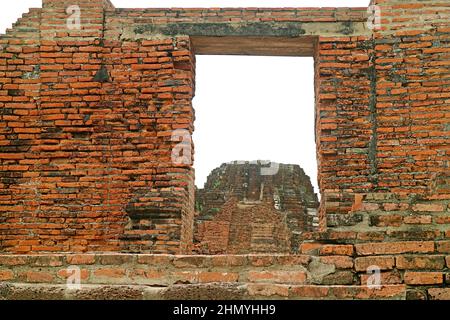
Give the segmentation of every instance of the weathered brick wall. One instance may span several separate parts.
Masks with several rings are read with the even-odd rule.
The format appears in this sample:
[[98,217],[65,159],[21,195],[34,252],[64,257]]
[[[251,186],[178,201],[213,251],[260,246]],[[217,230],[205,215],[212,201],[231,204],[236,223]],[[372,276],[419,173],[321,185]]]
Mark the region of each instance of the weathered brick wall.
[[[383,299],[389,298],[400,299],[405,297],[406,285],[393,281],[377,290],[352,284],[359,282],[353,274],[352,246],[327,246],[322,248],[323,256],[315,257],[308,255],[233,255],[200,256],[97,254],[63,255],[0,256],[0,263],[3,267],[0,274],[3,280],[8,280],[8,285],[1,290],[1,294],[8,299],[21,298],[28,293],[33,292],[33,287],[23,286],[22,283],[59,285],[59,291],[50,286],[41,291],[36,297],[48,295],[52,298],[65,299],[64,287],[74,267],[78,267],[81,275],[81,290],[77,291],[72,290],[71,294],[79,298],[95,298],[96,293],[88,291],[95,285],[116,287],[125,285],[142,294],[143,286],[151,286],[156,290],[150,293],[161,299],[170,299],[176,297],[184,299],[201,298],[219,298],[224,297],[238,299],[246,298],[257,299],[265,298],[316,299],[322,298],[345,299],[356,297],[360,299],[378,298]],[[216,291],[211,293],[207,286],[214,286]],[[366,262],[362,261],[357,264],[357,270]],[[391,268],[390,264],[386,262],[386,268]]]
[[[450,299],[450,289],[445,287],[450,269],[449,242],[443,243],[435,248],[433,241],[408,241],[385,244],[377,242],[353,245],[302,245],[302,254],[294,255],[200,255],[194,256],[135,254],[86,254],[0,255],[0,280],[8,282],[0,285],[0,298],[12,299],[113,299],[267,299],[271,298],[284,299]],[[369,276],[365,270],[372,265],[380,266],[382,283],[378,288],[365,285]],[[75,288],[76,283],[67,278],[73,278],[75,270],[79,271],[81,288]]]
[[[450,72],[448,65],[449,35],[449,3],[444,1],[378,1],[381,17],[381,27],[365,37],[321,37],[316,52],[317,126],[317,140],[319,163],[319,178],[323,199],[321,204],[322,231],[327,223],[330,233],[336,232],[333,237],[348,239],[351,233],[357,240],[418,239],[423,239],[427,235],[441,239],[445,238],[449,228],[442,224],[449,214],[448,207],[449,193],[448,182],[449,170],[448,127],[449,117],[448,83]],[[364,198],[366,204],[363,208],[359,205]]]
[[[4,75],[2,86],[3,129],[2,178],[3,187],[1,248],[8,252],[71,251],[97,251],[176,252],[189,250],[193,235],[193,171],[190,165],[173,165],[170,154],[177,141],[171,140],[174,129],[185,129],[192,133],[194,116],[191,102],[194,92],[194,52],[189,36],[178,36],[189,30],[184,23],[205,23],[192,27],[192,33],[198,34],[205,30],[214,34],[222,32],[256,36],[267,32],[271,35],[287,36],[319,33],[311,22],[320,22],[329,28],[335,22],[339,32],[358,32],[362,27],[348,28],[348,21],[361,22],[365,12],[361,9],[317,9],[237,10],[223,9],[117,10],[107,1],[59,1],[45,0],[41,10],[33,10],[1,41],[5,46],[2,56]],[[72,14],[65,11],[69,5],[80,5],[80,29],[69,28],[66,21]],[[244,23],[243,27],[221,27],[220,22]],[[291,22],[306,22],[302,29]]]
[[[381,29],[367,30],[366,8],[346,9],[114,9],[108,1],[72,0],[81,7],[81,30],[70,30],[66,27],[68,1],[45,0],[42,9],[31,10],[5,35],[0,37],[0,231],[0,251],[11,253],[109,251],[168,253],[189,252],[193,235],[194,196],[193,171],[191,164],[173,164],[171,153],[178,141],[171,141],[174,129],[193,131],[194,113],[192,103],[195,87],[195,52],[217,52],[221,47],[204,46],[214,36],[233,36],[232,40],[261,37],[273,44],[278,39],[294,46],[285,52],[281,46],[264,54],[314,55],[316,70],[316,136],[319,171],[321,232],[306,233],[301,248],[334,244],[355,246],[357,254],[386,271],[386,279],[396,279],[389,274],[397,269],[411,297],[448,297],[447,279],[450,230],[449,154],[450,82],[450,5],[448,1],[388,0],[373,1],[381,10]],[[361,286],[348,293],[346,297],[358,296],[367,287]],[[6,280],[17,277],[6,271]]]
[[377,144],[378,186],[380,190],[388,190],[398,193],[408,194],[412,193],[429,196],[437,192],[434,182],[441,176],[449,176],[448,119],[450,89],[448,85],[450,71],[448,62],[450,21],[450,7],[447,1],[431,1],[406,3],[401,1],[380,1],[378,4],[382,11],[387,13],[383,16],[383,28],[374,34],[374,57],[377,71],[376,94],[378,146]]
[[[67,251],[114,251],[165,252],[178,253],[188,245],[192,238],[192,229],[188,225],[193,218],[193,171],[190,166],[172,164],[171,151],[177,142],[171,140],[174,129],[193,130],[193,111],[192,107],[194,58],[191,52],[189,38],[183,36],[142,41],[115,41],[103,38],[104,20],[104,8],[99,1],[77,1],[81,9],[81,30],[67,30],[66,3],[58,1],[45,1],[39,13],[41,19],[28,20],[35,28],[31,36],[2,38],[6,46],[2,55],[4,74],[2,86],[2,197],[2,250],[10,252]],[[182,230],[182,220],[186,227]]]

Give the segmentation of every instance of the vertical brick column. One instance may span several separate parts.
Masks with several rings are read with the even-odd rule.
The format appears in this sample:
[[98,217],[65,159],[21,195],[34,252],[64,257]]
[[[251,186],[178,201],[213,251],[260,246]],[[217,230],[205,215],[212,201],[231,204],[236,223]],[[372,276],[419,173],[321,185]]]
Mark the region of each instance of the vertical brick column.
[[374,108],[372,101],[373,95],[373,76],[374,70],[371,57],[372,51],[372,40],[366,36],[358,37],[320,37],[316,54],[316,137],[319,171],[319,183],[322,194],[322,198],[320,212],[321,230],[325,230],[324,215],[329,226],[351,225],[359,223],[359,219],[354,219],[348,214],[351,209],[354,198],[353,194],[368,192],[374,188],[375,182],[376,170],[374,166],[375,154],[373,154],[374,134],[373,120]]
[[[189,38],[180,36],[129,42],[106,41],[105,46],[110,48],[111,54],[105,55],[105,61],[114,85],[105,97],[105,101],[112,101],[112,112],[116,117],[115,122],[111,123],[113,132],[112,169],[121,178],[111,181],[111,194],[118,201],[125,201],[125,210],[129,220],[124,233],[121,237],[123,250],[138,252],[176,253],[189,251],[193,236],[194,200],[194,177],[191,163],[177,163],[173,160],[172,153],[179,146],[181,135],[175,134],[176,130],[185,130],[184,142],[193,131],[194,112],[192,106],[195,61]],[[125,193],[126,197],[118,198]]]
[[448,153],[444,151],[448,142],[448,105],[450,94],[448,88],[448,79],[450,75],[450,69],[448,65],[448,56],[450,32],[450,2],[434,0],[421,1],[377,0],[373,2],[378,8],[381,19],[380,27],[374,31],[377,90],[376,102],[378,119],[378,159],[380,171],[379,186],[396,193],[409,194],[413,193],[421,195],[436,192],[434,186],[437,176],[448,175],[449,169]]
[[[42,135],[41,154],[44,161],[41,167],[42,192],[47,200],[46,218],[53,216],[62,217],[66,228],[56,231],[64,241],[64,247],[58,250],[71,250],[173,253],[187,252],[192,242],[194,195],[192,164],[173,164],[172,151],[179,141],[174,141],[172,137],[175,130],[180,129],[193,133],[193,119],[192,101],[194,82],[194,59],[188,37],[167,37],[163,39],[120,41],[103,37],[105,15],[113,6],[107,1],[45,1],[42,15],[41,32],[42,43],[41,52],[42,85],[41,98]],[[80,28],[74,28],[66,19],[75,19],[79,7]]]
[[[328,39],[320,38],[317,61],[318,85],[318,116],[325,120],[317,125],[318,148],[321,176],[319,181],[323,191],[322,212],[326,212],[329,231],[335,238],[348,239],[352,237],[365,241],[430,239],[443,240],[449,232],[443,221],[448,218],[449,213],[447,209],[449,172],[448,131],[448,109],[450,68],[448,62],[450,23],[447,17],[450,13],[450,4],[444,1],[434,0],[419,1],[385,0],[374,0],[371,34],[367,40],[356,38]],[[436,217],[428,215],[432,211]]]
[[0,251],[26,252],[31,250],[32,245],[39,244],[33,237],[34,231],[23,221],[30,221],[30,217],[36,216],[39,205],[39,194],[35,193],[39,178],[39,155],[36,150],[40,142],[40,120],[38,112],[40,86],[39,53],[40,42],[39,38],[40,9],[30,9],[28,13],[23,14],[6,34],[0,36],[0,199]]
[[48,228],[33,231],[36,240],[30,251],[114,251],[119,249],[118,234],[124,219],[120,218],[118,205],[110,200],[109,187],[111,179],[110,173],[111,151],[109,127],[96,120],[111,107],[103,98],[106,79],[100,79],[96,74],[108,74],[102,67],[104,17],[105,11],[114,8],[109,1],[72,0],[68,1],[44,0],[40,18],[40,48],[39,52],[40,90],[38,114],[40,121],[40,145],[32,150],[37,153],[40,160],[38,169],[39,177],[36,192],[38,196],[39,208],[35,213]]

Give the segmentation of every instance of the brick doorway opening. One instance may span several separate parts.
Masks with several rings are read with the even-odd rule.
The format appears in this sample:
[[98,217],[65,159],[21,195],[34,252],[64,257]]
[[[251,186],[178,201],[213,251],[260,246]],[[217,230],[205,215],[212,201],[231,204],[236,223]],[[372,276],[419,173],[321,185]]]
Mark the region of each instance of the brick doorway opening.
[[[234,55],[219,55],[210,47],[203,52],[204,40],[193,39],[196,56],[196,93],[193,105],[196,112],[196,119],[193,140],[195,147],[196,192],[194,227],[194,252],[205,254],[286,253],[297,253],[300,247],[302,234],[306,232],[317,231],[319,225],[318,206],[317,164],[315,138],[314,77],[314,61],[306,51],[305,46],[277,53],[269,48],[264,52],[260,42],[253,43],[242,41],[246,51],[232,53],[222,46],[218,46],[222,52]],[[272,45],[278,45],[271,38]]]

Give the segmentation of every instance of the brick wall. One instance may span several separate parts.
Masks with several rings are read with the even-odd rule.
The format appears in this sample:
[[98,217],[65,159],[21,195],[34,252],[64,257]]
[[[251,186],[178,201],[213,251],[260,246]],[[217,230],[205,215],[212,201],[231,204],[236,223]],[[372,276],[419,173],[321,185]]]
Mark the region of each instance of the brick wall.
[[[421,219],[421,214],[435,205],[436,213],[448,217],[448,174],[449,170],[448,127],[448,82],[450,70],[448,66],[449,34],[448,24],[449,4],[442,1],[378,1],[381,15],[381,27],[364,37],[320,37],[316,54],[317,126],[317,139],[319,166],[319,182],[322,193],[321,213],[323,231],[326,224],[338,231],[340,225],[354,234],[361,240],[365,239],[369,231],[374,231],[377,239],[386,239],[391,236],[412,239],[420,238],[419,234],[433,233],[441,239],[447,230],[432,216]],[[358,213],[362,199],[374,203],[366,205],[362,211],[370,211],[371,215]],[[406,215],[414,216],[409,219],[403,220]],[[389,227],[400,228],[393,232]]]
[[[195,88],[195,44],[218,36],[246,38],[283,39],[298,37],[298,55],[314,55],[316,70],[316,135],[321,195],[319,232],[304,233],[302,246],[351,245],[371,259],[387,270],[401,269],[402,281],[419,293],[410,297],[448,297],[446,282],[448,264],[444,264],[450,232],[449,144],[450,8],[448,1],[388,0],[373,1],[381,10],[381,29],[367,30],[365,8],[343,9],[326,8],[318,9],[114,9],[108,1],[69,1],[81,8],[81,29],[67,29],[66,1],[45,0],[42,9],[33,9],[22,17],[8,33],[0,37],[0,251],[8,253],[111,251],[163,253],[189,252],[193,236],[194,190],[192,165],[175,165],[170,154],[179,141],[171,141],[174,129],[194,130],[194,113],[192,104]],[[358,296],[360,288],[348,293],[347,297]],[[6,278],[16,277],[6,271]]]
[[[352,253],[352,246],[335,248],[329,246],[324,249],[329,251],[325,256],[317,258],[306,255],[257,255],[197,256],[96,254],[64,255],[0,256],[1,278],[8,281],[9,287],[2,291],[2,295],[10,299],[23,297],[30,289],[26,287],[19,287],[21,283],[54,285],[64,288],[67,280],[75,266],[80,270],[82,290],[71,293],[89,298],[95,297],[95,293],[89,292],[93,285],[113,286],[139,286],[133,290],[142,290],[142,286],[150,286],[159,289],[158,298],[172,298],[174,294],[184,295],[183,290],[191,287],[190,291],[197,291],[197,297],[205,297],[203,286],[221,284],[223,297],[223,288],[229,286],[235,298],[316,298],[333,298],[341,299],[350,298],[356,293],[359,298],[405,298],[406,286],[399,282],[389,284],[378,290],[372,290],[351,284],[359,282],[352,276],[353,260],[347,255]],[[37,296],[56,293],[49,287]],[[192,292],[182,297],[189,300]]]
[[[192,238],[192,228],[188,227],[193,218],[193,169],[187,165],[174,165],[171,160],[171,151],[177,142],[172,140],[172,132],[176,129],[193,130],[192,96],[194,59],[190,49],[189,37],[179,37],[127,42],[102,39],[104,11],[100,2],[80,1],[82,29],[70,31],[66,26],[65,2],[45,1],[42,10],[33,12],[27,23],[36,28],[23,39],[13,35],[1,39],[6,47],[2,54],[3,78],[1,95],[3,115],[2,120],[2,222],[1,249],[8,252],[71,251],[115,251],[164,252],[177,253],[186,248]],[[16,34],[22,30],[16,27]]]
[[[308,9],[250,10],[208,9],[134,10],[116,9],[107,1],[48,1],[43,1],[43,8],[30,11],[9,34],[1,38],[4,48],[2,63],[4,73],[1,94],[3,112],[2,177],[2,222],[1,249],[7,252],[86,251],[177,252],[189,250],[193,235],[193,171],[190,165],[173,165],[170,154],[177,141],[171,140],[174,129],[185,129],[192,133],[194,114],[191,103],[194,92],[195,61],[190,38],[179,34],[190,22],[193,33],[212,32],[228,32],[253,36],[268,33],[274,35],[317,34],[314,22],[329,26],[336,22],[338,29],[349,23],[360,23],[365,15],[363,9]],[[73,23],[75,9],[68,10],[68,4],[79,6],[80,28],[68,23],[68,17]],[[241,28],[227,27],[222,31],[220,23],[240,21],[247,25]],[[306,22],[303,28],[296,27],[292,22]],[[267,30],[263,23],[275,24]]]

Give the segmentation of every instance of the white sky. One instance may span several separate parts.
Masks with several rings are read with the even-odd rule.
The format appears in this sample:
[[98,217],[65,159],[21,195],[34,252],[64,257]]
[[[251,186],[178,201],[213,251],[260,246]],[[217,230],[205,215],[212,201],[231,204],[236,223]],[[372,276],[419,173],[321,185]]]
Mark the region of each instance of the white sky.
[[[222,163],[235,160],[270,160],[283,163],[300,164],[310,177],[317,192],[317,170],[314,137],[314,87],[313,58],[204,56],[197,56],[197,87],[194,105],[196,112],[196,130],[194,134],[196,179],[197,186],[202,187],[208,174]],[[370,0],[205,0],[111,0],[116,7],[130,8],[173,7],[367,7]],[[4,0],[0,4],[0,33],[4,33],[17,19],[31,7],[41,7],[41,0],[17,0],[12,3]]]
[[196,129],[194,134],[196,179],[197,186],[202,185],[210,171],[224,162],[236,160],[269,160],[282,163],[300,164],[316,181],[317,169],[314,136],[314,71],[312,58],[284,57],[201,56],[197,56],[197,92],[194,101],[194,107],[196,111]]

